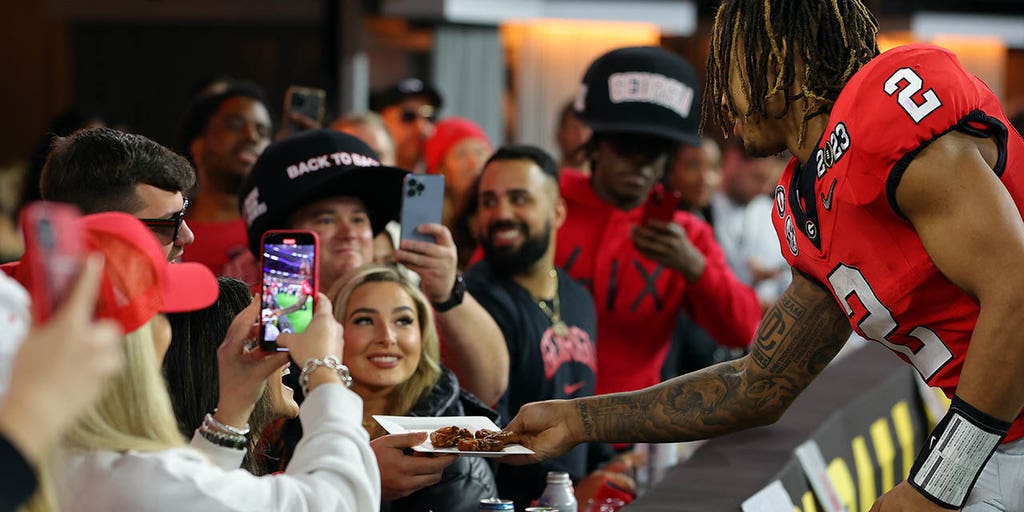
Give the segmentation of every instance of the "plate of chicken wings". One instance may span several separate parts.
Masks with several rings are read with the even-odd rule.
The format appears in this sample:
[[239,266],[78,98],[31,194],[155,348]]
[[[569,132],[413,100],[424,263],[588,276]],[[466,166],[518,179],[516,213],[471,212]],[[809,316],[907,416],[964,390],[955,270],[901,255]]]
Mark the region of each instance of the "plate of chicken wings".
[[520,454],[533,454],[533,451],[521,445],[517,434],[499,429],[489,418],[482,416],[414,417],[376,415],[372,417],[390,434],[398,434],[416,432],[429,432],[426,442],[412,448],[416,451],[426,453],[439,453],[486,457],[497,457]]

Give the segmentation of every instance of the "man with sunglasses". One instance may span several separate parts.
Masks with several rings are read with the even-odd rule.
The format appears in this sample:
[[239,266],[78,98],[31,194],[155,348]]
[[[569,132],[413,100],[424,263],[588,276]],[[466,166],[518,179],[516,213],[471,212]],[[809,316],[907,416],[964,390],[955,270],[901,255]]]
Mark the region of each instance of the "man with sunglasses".
[[674,212],[671,222],[643,220],[644,202],[662,179],[670,159],[680,144],[699,146],[698,82],[692,67],[680,57],[656,47],[619,48],[600,57],[588,68],[575,104],[576,115],[594,131],[585,148],[592,175],[563,171],[560,186],[569,212],[557,235],[556,264],[591,289],[598,314],[597,377],[595,394],[634,390],[658,383],[679,311],[684,311],[724,346],[747,347],[762,315],[754,290],[740,282],[731,272],[709,226],[687,212]]
[[438,113],[442,106],[444,100],[436,88],[418,79],[406,79],[390,88],[374,93],[370,101],[370,108],[381,115],[394,142],[397,167],[415,172],[424,172],[423,150],[426,140],[433,134]]
[[189,204],[184,194],[195,186],[196,179],[194,170],[184,158],[165,147],[143,136],[125,133],[107,128],[93,128],[79,131],[55,141],[41,176],[41,191],[43,199],[74,204],[86,214],[108,211],[121,211],[139,218],[153,231],[171,262],[181,257],[185,246],[196,239],[184,219]]

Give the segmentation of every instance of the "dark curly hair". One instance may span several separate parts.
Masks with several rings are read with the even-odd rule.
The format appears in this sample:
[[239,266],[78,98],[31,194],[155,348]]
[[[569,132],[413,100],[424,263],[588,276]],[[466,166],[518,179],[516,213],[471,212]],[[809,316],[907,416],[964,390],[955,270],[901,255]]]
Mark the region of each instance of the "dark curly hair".
[[105,211],[132,212],[143,205],[135,190],[136,185],[147,184],[166,191],[187,193],[196,185],[195,171],[186,159],[154,141],[141,135],[125,133],[108,128],[81,129],[67,137],[57,137],[42,172],[40,186],[42,199],[72,203],[88,214]]
[[[726,134],[737,116],[759,119],[768,117],[767,99],[781,90],[786,98],[780,117],[786,116],[793,100],[807,98],[802,112],[804,120],[829,112],[843,87],[853,74],[879,53],[876,40],[877,21],[860,0],[724,0],[718,9],[712,34],[711,51],[707,65],[707,83],[703,97],[702,130],[710,123],[718,124]],[[746,112],[738,112],[728,92],[730,68],[734,60],[743,67],[741,88],[750,105]],[[801,91],[790,95],[798,71]],[[773,83],[769,83],[769,71],[775,65],[779,71]],[[803,142],[805,125],[801,125],[799,140]],[[798,60],[804,65],[798,70],[796,66]]]

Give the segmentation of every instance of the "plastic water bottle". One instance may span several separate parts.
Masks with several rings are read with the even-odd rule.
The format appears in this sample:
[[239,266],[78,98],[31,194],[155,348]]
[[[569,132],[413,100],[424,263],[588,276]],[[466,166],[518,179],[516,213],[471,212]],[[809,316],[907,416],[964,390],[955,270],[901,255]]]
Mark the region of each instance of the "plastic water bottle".
[[547,486],[538,500],[538,505],[552,507],[556,507],[559,512],[578,512],[578,507],[571,480],[566,472],[549,471],[547,477]]

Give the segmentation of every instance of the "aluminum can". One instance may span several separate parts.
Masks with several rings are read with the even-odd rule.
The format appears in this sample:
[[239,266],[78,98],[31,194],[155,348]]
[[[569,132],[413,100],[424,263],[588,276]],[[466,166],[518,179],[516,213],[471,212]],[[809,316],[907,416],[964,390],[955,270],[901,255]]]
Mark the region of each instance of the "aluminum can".
[[505,511],[515,512],[514,502],[511,500],[504,500],[496,498],[485,498],[480,501],[478,512]]

